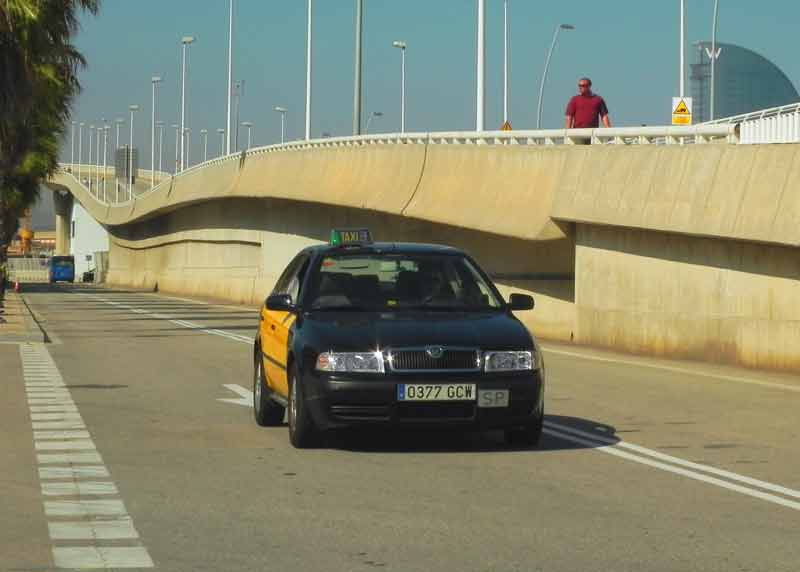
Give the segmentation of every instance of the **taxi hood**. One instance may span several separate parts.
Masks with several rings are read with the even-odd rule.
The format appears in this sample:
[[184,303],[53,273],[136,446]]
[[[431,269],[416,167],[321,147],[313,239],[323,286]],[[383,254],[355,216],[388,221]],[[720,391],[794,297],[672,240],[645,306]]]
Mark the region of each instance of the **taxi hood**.
[[533,347],[532,336],[519,320],[503,311],[483,312],[406,311],[400,312],[317,312],[305,315],[303,327],[307,336],[314,339],[314,345],[336,351],[364,351],[376,348],[391,348],[433,345],[454,346],[482,349],[528,349]]

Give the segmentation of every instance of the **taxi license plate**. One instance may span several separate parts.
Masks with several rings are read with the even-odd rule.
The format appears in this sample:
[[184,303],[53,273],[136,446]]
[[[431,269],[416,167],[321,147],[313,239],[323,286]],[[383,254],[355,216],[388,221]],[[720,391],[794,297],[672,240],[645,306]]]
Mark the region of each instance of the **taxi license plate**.
[[397,384],[397,401],[476,401],[476,384]]

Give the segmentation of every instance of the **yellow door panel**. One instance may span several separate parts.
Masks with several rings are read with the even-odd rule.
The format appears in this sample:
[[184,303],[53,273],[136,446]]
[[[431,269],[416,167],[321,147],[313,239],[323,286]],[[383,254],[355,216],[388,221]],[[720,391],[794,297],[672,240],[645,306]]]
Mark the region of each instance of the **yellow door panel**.
[[281,396],[288,398],[288,385],[286,368],[288,353],[288,329],[294,322],[294,317],[291,313],[267,310],[262,310],[263,319],[261,323],[262,349],[265,354],[264,364],[269,387]]

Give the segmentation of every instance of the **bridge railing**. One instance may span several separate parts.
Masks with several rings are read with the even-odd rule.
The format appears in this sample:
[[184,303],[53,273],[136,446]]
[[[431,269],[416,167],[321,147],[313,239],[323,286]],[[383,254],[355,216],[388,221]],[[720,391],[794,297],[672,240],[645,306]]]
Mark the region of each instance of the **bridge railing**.
[[800,142],[800,102],[782,106],[770,108],[753,112],[719,119],[697,125],[701,126],[726,125],[734,124],[740,126],[740,144],[792,143]]
[[406,133],[404,134],[380,134],[303,140],[259,147],[225,156],[221,156],[193,166],[175,175],[169,175],[153,188],[133,193],[132,199],[127,192],[121,194],[119,202],[115,200],[117,194],[107,193],[105,197],[94,193],[71,173],[73,179],[102,204],[125,204],[156,191],[173,179],[186,176],[198,170],[231,161],[240,161],[243,156],[327,148],[402,145],[463,145],[486,146],[526,146],[531,147],[565,145],[678,145],[720,143],[735,144],[739,142],[738,126],[734,124],[701,125],[691,126],[651,126],[587,129],[568,129],[513,131]]

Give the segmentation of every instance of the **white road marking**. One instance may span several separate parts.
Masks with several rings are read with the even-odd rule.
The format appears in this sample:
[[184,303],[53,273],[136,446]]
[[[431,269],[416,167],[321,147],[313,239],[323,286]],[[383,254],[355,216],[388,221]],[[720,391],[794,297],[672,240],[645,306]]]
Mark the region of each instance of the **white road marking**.
[[90,438],[89,432],[81,430],[52,430],[48,431],[34,431],[34,440],[57,439],[86,439]]
[[53,454],[37,454],[38,464],[97,464],[102,463],[102,459],[99,453],[95,452],[90,453],[75,453]]
[[145,547],[108,547],[98,546],[76,547],[70,547],[53,547],[53,554],[56,567],[63,568],[103,568],[107,569],[120,568],[147,568],[155,566]]
[[794,392],[800,392],[800,385],[797,386],[764,381],[751,378],[718,374],[691,369],[633,360],[628,360],[616,358],[610,358],[583,353],[556,349],[542,346],[543,350],[548,353],[573,357],[589,360],[602,362],[619,364],[660,370],[709,378],[724,381],[728,381],[784,390]]
[[105,495],[118,495],[118,490],[114,482],[85,481],[69,481],[65,482],[41,482],[42,493],[46,496],[82,496]]
[[[20,344],[24,378],[34,434],[34,447],[37,453],[39,477],[43,498],[60,498],[43,501],[45,516],[61,520],[48,522],[55,565],[61,568],[145,568],[155,566],[145,547],[140,544],[139,537],[121,499],[95,497],[119,497],[119,492],[114,482],[93,480],[110,476],[74,402],[44,344]],[[106,540],[116,541],[114,546],[101,545]],[[78,518],[77,522],[64,521],[71,517]],[[64,541],[70,541],[70,546],[58,545]],[[82,540],[86,545],[75,545]]]
[[554,437],[593,448],[592,450],[608,454],[700,481],[789,508],[800,510],[800,503],[771,494],[726,481],[697,472],[630,453],[619,449],[617,445],[610,445],[602,441],[581,437],[549,428],[551,424],[546,424],[543,432]]
[[83,440],[51,441],[35,441],[35,449],[38,451],[52,451],[56,450],[65,451],[96,450],[94,443],[89,439],[85,439]]
[[134,528],[132,520],[128,517],[106,520],[97,520],[85,522],[52,522],[48,523],[50,538],[54,540],[110,540],[133,539],[139,538],[138,532]]
[[218,401],[249,407],[253,407],[253,392],[239,385],[233,384],[223,384],[223,387],[241,396],[239,399],[229,398],[219,398]]
[[51,421],[33,422],[32,425],[34,430],[43,430],[66,429],[85,429],[85,426],[82,420],[70,420],[66,421]]
[[637,445],[586,432],[548,421],[545,426],[556,430],[595,440],[601,443],[612,445],[667,462],[681,466],[715,475],[746,484],[795,498],[800,498],[800,491],[789,488],[721,469],[689,461]]
[[59,479],[103,478],[110,476],[107,468],[103,465],[74,465],[63,467],[39,467],[39,476],[40,480]]

